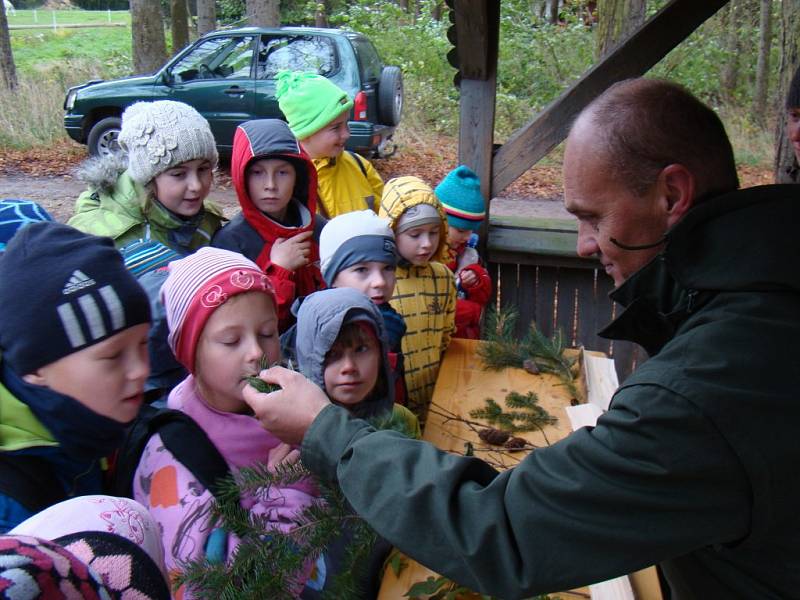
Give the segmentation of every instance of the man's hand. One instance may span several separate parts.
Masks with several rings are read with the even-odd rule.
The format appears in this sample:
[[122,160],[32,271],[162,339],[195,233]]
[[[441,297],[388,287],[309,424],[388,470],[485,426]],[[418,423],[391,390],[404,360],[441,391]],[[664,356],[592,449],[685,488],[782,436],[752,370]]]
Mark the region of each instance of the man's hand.
[[290,238],[279,238],[275,240],[270,252],[270,261],[279,266],[290,271],[294,271],[308,264],[311,251],[311,241],[312,231],[306,231]]
[[478,279],[477,275],[471,270],[462,270],[459,275],[460,280],[464,288],[468,288],[472,287],[477,283]]
[[281,390],[267,394],[258,392],[251,386],[245,386],[243,393],[244,399],[253,410],[256,417],[266,429],[288,444],[300,445],[306,431],[316,417],[330,402],[325,394],[319,387],[299,373],[280,367],[274,367],[263,371],[259,375],[263,380],[281,386]]

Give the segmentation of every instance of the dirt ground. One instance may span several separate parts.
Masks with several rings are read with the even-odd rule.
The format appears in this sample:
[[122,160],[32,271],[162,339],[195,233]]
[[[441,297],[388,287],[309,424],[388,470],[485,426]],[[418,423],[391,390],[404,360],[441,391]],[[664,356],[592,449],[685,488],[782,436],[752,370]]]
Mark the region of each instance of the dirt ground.
[[[87,156],[85,147],[65,139],[50,146],[24,151],[0,149],[0,198],[27,198],[39,202],[59,221],[65,221],[72,215],[75,200],[86,187],[73,177],[74,170]],[[562,188],[560,167],[551,165],[537,165],[528,171],[491,202],[491,214],[501,216],[516,216],[534,218],[571,218],[562,205]],[[433,186],[454,166],[452,142],[444,142],[434,147],[403,147],[394,157],[372,161],[385,181],[395,176],[415,174]],[[220,205],[228,217],[234,216],[239,209],[226,166],[221,165],[210,197]],[[771,168],[746,166],[738,167],[742,187],[772,183]]]

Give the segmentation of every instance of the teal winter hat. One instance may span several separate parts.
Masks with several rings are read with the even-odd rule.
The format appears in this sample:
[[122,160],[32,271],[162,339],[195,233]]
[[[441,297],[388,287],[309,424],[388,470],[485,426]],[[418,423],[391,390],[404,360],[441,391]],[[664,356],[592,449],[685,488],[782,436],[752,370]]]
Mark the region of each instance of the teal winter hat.
[[317,132],[329,123],[353,107],[353,100],[348,97],[347,93],[326,78],[311,72],[302,72],[280,71],[277,76],[276,95],[280,109],[286,118],[292,132],[298,140],[302,140]]
[[480,181],[478,177],[469,167],[462,165],[448,173],[434,190],[435,195],[443,205],[447,216],[448,224],[456,228],[477,231],[485,217],[485,203],[480,188]]

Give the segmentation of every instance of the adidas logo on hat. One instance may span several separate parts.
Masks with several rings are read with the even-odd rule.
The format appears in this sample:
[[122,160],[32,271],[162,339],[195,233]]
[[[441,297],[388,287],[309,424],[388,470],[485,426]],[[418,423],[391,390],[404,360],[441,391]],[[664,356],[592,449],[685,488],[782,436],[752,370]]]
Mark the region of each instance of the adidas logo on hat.
[[63,289],[62,294],[67,295],[72,294],[91,286],[96,285],[95,281],[80,270],[75,270],[70,277]]

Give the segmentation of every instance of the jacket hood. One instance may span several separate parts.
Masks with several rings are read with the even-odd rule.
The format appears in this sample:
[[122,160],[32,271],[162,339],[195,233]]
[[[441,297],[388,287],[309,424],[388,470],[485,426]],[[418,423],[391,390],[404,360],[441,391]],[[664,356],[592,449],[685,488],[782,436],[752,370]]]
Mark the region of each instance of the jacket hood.
[[127,154],[121,151],[106,156],[89,158],[80,165],[75,171],[75,175],[76,179],[101,192],[106,194],[112,192],[117,184],[119,177],[127,168]]
[[398,219],[408,208],[421,204],[428,204],[435,207],[441,219],[439,246],[430,261],[446,263],[448,259],[447,242],[447,218],[443,207],[429,186],[420,178],[413,176],[404,176],[389,180],[385,185],[381,199],[379,211],[379,216],[385,217],[390,220],[390,225],[395,231]]
[[357,321],[366,321],[374,325],[381,347],[383,377],[388,385],[385,397],[373,398],[354,407],[349,407],[350,411],[358,417],[367,417],[391,411],[394,400],[394,389],[391,372],[387,356],[387,338],[382,316],[377,306],[362,293],[352,288],[332,288],[313,293],[304,299],[297,312],[296,349],[298,367],[303,374],[324,389],[324,361],[344,325]]
[[[317,173],[312,161],[302,149],[285,122],[277,119],[262,119],[249,121],[238,126],[234,137],[231,161],[231,177],[245,219],[264,237],[288,237],[313,227],[313,217],[316,211],[317,201]],[[292,163],[297,171],[297,178],[293,197],[301,206],[302,225],[300,227],[288,228],[268,217],[257,208],[250,197],[247,190],[246,169],[252,161],[260,158],[282,158]]]

